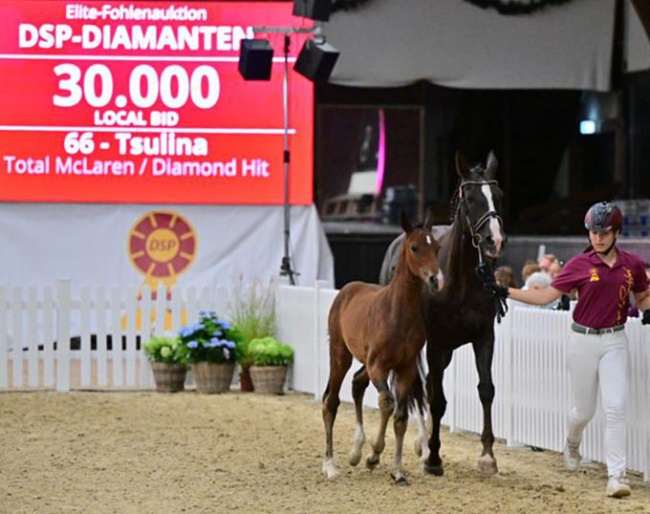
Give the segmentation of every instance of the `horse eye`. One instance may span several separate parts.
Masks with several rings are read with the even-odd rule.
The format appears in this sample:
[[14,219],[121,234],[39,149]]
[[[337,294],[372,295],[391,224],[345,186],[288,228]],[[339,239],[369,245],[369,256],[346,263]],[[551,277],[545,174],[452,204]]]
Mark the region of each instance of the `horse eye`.
[[411,251],[415,253],[418,251],[418,247],[416,245],[412,245],[411,247]]

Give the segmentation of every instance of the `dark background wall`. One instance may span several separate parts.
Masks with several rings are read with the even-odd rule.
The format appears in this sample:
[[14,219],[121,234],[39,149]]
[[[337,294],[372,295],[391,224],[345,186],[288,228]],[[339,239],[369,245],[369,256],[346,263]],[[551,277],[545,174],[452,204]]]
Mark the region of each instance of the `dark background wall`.
[[[583,216],[589,206],[600,200],[619,201],[650,198],[650,71],[623,76],[620,89],[607,98],[614,102],[614,109],[595,135],[583,135],[578,131],[589,93],[577,91],[470,91],[446,89],[423,83],[396,89],[357,89],[321,84],[316,89],[317,125],[319,108],[343,105],[420,107],[424,113],[420,139],[411,143],[411,152],[417,152],[422,161],[417,185],[422,207],[432,206],[439,224],[449,220],[450,206],[458,181],[454,166],[454,154],[459,149],[470,161],[484,162],[488,151],[494,150],[499,160],[498,179],[506,194],[504,220],[510,241],[502,263],[512,265],[517,274],[526,258],[536,258],[540,244],[546,244],[548,250],[566,260],[584,247]],[[400,228],[345,222],[329,223],[324,219],[326,232],[334,253],[337,286],[355,279],[376,282],[385,250]],[[347,143],[345,138],[338,138],[330,119],[328,131],[317,132],[316,149],[327,143],[330,149]],[[327,180],[328,171],[316,159],[316,181]],[[645,240],[639,239],[632,244],[648,260]],[[408,151],[409,141],[401,140],[402,151]],[[413,181],[412,170],[405,180]],[[317,207],[322,198],[316,195]]]

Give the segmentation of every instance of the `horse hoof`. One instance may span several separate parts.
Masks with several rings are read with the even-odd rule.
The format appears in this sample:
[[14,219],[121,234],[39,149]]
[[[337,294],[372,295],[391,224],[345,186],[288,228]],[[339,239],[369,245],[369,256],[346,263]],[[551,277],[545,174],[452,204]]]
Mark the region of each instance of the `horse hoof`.
[[353,451],[355,450],[351,451],[348,457],[348,461],[351,466],[356,466],[358,465],[360,461],[362,456],[360,451]]
[[425,463],[424,465],[423,463],[423,469],[426,475],[427,474],[437,476],[443,476],[444,474],[444,469],[442,465],[443,464],[432,466]]
[[367,457],[366,462],[366,468],[370,470],[374,470],[377,465],[379,464],[380,460],[380,456],[376,454],[372,454]]
[[394,485],[403,486],[409,486],[410,484],[408,480],[405,476],[400,474],[401,475],[397,476],[391,473],[391,477]]
[[417,456],[420,457],[422,456],[422,445],[421,445],[419,440],[416,440],[414,443],[414,449]]
[[328,461],[324,462],[322,468],[323,473],[325,474],[328,479],[331,479],[339,475],[339,473],[334,464],[332,461],[328,460]]
[[480,457],[478,461],[478,469],[482,474],[491,475],[498,473],[498,470],[496,461],[493,457],[487,454]]

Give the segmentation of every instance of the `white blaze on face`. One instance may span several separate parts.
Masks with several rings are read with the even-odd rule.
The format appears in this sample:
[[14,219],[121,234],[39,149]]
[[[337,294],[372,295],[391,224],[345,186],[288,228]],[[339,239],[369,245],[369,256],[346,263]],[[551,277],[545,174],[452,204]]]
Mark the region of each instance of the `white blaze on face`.
[[[489,226],[490,230],[495,246],[498,255],[501,251],[503,240],[500,225],[498,221],[494,216],[489,219]],[[491,211],[496,212],[491,190],[489,185],[486,184],[481,186],[481,190],[486,199],[488,206],[488,210]]]
[[431,236],[427,234],[426,237],[426,241],[429,246],[432,245],[432,240]]

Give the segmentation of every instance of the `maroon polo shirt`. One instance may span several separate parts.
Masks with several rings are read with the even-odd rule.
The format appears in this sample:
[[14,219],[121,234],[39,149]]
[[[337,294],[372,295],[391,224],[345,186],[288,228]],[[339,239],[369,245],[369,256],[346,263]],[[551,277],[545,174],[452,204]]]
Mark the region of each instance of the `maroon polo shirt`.
[[574,257],[567,262],[562,272],[552,281],[551,286],[568,295],[574,288],[578,293],[578,301],[573,313],[573,320],[584,326],[597,329],[608,328],[624,324],[627,318],[630,292],[637,293],[647,290],[649,285],[645,270],[644,262],[635,254],[616,248],[618,259],[612,268],[603,263],[594,250]]

